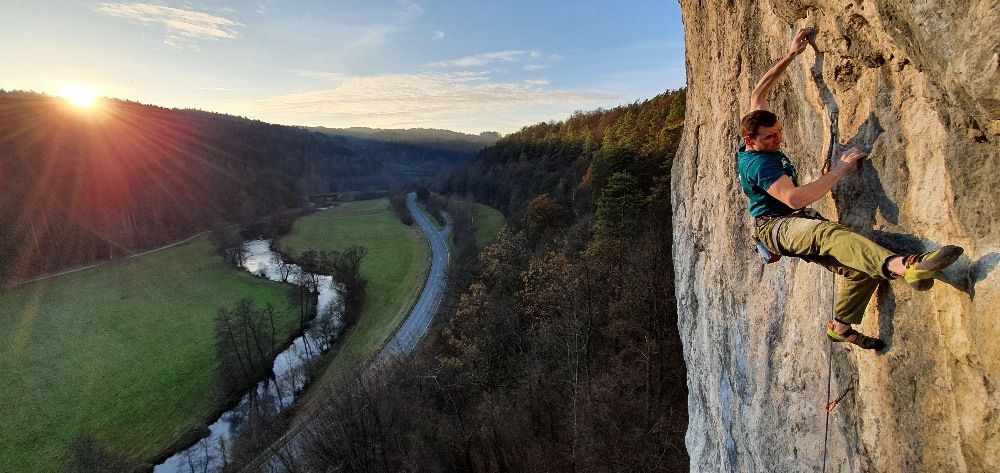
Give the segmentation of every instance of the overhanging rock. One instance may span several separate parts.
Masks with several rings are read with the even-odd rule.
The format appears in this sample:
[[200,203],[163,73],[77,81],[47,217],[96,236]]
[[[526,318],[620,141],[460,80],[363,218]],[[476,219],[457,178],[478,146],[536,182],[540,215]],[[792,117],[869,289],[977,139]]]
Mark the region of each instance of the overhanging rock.
[[769,100],[785,127],[784,151],[794,160],[803,183],[817,178],[824,160],[855,144],[875,144],[871,157],[814,207],[889,248],[901,252],[930,249],[949,242],[966,248],[966,256],[942,274],[930,292],[916,292],[900,282],[881,287],[871,302],[861,331],[879,334],[889,345],[882,354],[836,345],[832,351],[834,395],[857,383],[830,417],[828,471],[947,472],[1000,471],[1000,169],[1000,9],[995,1],[918,2],[902,1],[735,1],[681,1],[686,33],[688,92],[684,137],[673,168],[674,249],[679,317],[688,371],[690,424],[686,440],[694,471],[820,471],[822,465],[828,348],[823,326],[832,315],[833,279],[824,269],[789,257],[765,268],[751,249],[752,224],[733,168],[739,116],[746,111],[753,83],[785,52],[798,26],[815,25],[814,45],[795,59]]

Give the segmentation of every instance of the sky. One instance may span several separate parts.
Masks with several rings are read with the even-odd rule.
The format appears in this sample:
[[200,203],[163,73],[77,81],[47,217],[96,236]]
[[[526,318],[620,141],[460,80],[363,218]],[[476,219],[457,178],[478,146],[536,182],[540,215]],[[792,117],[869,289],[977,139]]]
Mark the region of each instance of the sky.
[[340,127],[363,126],[381,128],[440,128],[471,133],[494,131],[506,134],[536,122],[566,119],[573,111],[606,108],[645,99],[685,85],[683,35],[678,3],[670,0],[623,0],[619,2],[580,0],[423,0],[281,1],[151,0],[136,2],[75,0],[3,0],[0,12],[0,89],[37,91],[55,95],[65,84],[83,84],[101,95],[168,107],[208,110],[290,125]]

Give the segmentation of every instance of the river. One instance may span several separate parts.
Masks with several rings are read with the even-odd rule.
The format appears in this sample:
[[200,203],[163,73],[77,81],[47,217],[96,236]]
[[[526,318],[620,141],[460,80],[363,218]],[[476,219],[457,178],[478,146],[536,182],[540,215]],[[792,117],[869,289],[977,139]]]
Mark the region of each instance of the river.
[[281,256],[271,251],[266,240],[252,240],[244,243],[244,257],[242,267],[250,273],[275,281],[285,281],[295,284],[315,282],[318,289],[317,314],[309,324],[303,335],[295,339],[287,349],[278,355],[273,364],[273,378],[260,382],[253,391],[246,394],[234,408],[222,414],[218,420],[209,426],[210,434],[191,447],[172,456],[154,468],[154,473],[179,473],[193,471],[219,471],[224,464],[234,437],[257,420],[271,418],[292,404],[295,397],[309,382],[306,371],[310,362],[329,349],[332,341],[340,333],[342,308],[332,276],[312,275],[301,270],[298,266],[284,263]]

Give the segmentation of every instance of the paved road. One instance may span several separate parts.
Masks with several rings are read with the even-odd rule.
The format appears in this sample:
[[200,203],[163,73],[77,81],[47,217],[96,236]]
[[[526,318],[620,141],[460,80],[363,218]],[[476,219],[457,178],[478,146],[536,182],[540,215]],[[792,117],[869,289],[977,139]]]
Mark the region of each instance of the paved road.
[[[452,228],[452,220],[445,214],[447,224],[444,229],[438,230],[417,206],[414,192],[407,195],[408,208],[427,239],[431,249],[431,266],[421,295],[404,322],[368,368],[366,375],[372,375],[379,369],[388,366],[392,359],[404,357],[412,353],[419,341],[428,329],[439,306],[445,283],[445,275],[450,258],[447,240]],[[300,446],[299,434],[308,428],[310,424],[308,421],[292,429],[268,449],[268,456],[261,456],[262,460],[256,461],[246,466],[242,471],[246,472],[253,471],[273,473],[290,471],[284,464],[294,461]]]
[[444,229],[438,230],[424,213],[417,206],[414,192],[407,195],[408,208],[430,244],[432,255],[432,262],[424,288],[418,300],[405,321],[372,364],[372,368],[377,368],[391,358],[409,355],[426,332],[439,306],[445,283],[445,275],[450,257],[447,239],[452,227],[451,219],[445,214],[447,224]]

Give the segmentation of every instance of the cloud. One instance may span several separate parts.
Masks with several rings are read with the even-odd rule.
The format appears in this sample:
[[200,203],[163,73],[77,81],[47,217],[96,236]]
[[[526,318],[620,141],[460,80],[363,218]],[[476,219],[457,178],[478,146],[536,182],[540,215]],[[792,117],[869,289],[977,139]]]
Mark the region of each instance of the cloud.
[[112,16],[138,21],[144,24],[162,24],[166,30],[165,44],[173,47],[180,48],[193,45],[193,41],[208,39],[231,39],[240,36],[235,28],[243,25],[232,20],[218,16],[196,11],[146,3],[101,3],[94,7],[96,11]]
[[230,88],[224,87],[199,87],[198,90],[204,91],[223,92],[227,92],[231,90]]
[[311,70],[297,69],[285,69],[288,71],[300,76],[305,77],[323,79],[329,80],[333,82],[339,82],[344,80],[348,77],[346,74],[337,72],[331,72]]
[[437,30],[433,32],[433,40],[437,40],[441,39],[445,37],[445,33],[441,30]]
[[460,71],[456,72],[448,73],[448,81],[453,82],[472,82],[489,80],[492,71]]
[[425,65],[425,67],[439,68],[458,67],[479,67],[498,62],[503,62],[510,63],[519,62],[528,57],[533,57],[534,51],[512,50],[506,50],[479,54],[451,60],[433,62]]
[[331,89],[294,93],[245,102],[230,104],[230,109],[236,113],[278,123],[332,126],[368,126],[389,128],[415,126],[449,127],[453,129],[467,129],[472,120],[502,116],[508,117],[508,122],[484,125],[480,129],[501,129],[511,131],[533,121],[557,118],[588,105],[615,100],[617,96],[590,91],[544,90],[540,81],[531,84],[485,82],[482,73],[425,73],[421,74],[398,74],[348,78]]
[[266,14],[272,12],[271,4],[271,0],[257,0],[255,12],[259,14]]
[[[387,46],[398,45],[397,36],[409,29],[417,18],[425,12],[420,5],[409,1],[397,0],[392,6],[382,9],[351,11],[341,18],[318,18],[305,24],[297,24],[293,35],[315,35],[315,30],[324,30],[323,34],[331,44],[329,50],[323,52],[328,61],[333,63],[354,61],[372,55],[374,51]],[[363,6],[365,2],[357,2]]]
[[543,85],[547,85],[551,82],[550,81],[545,79],[531,79],[523,81],[525,84],[530,85],[539,86]]

